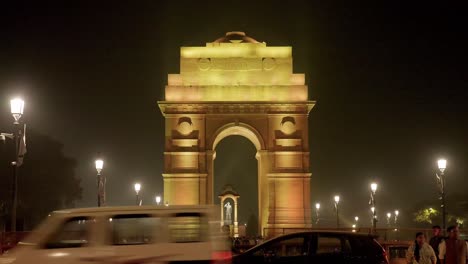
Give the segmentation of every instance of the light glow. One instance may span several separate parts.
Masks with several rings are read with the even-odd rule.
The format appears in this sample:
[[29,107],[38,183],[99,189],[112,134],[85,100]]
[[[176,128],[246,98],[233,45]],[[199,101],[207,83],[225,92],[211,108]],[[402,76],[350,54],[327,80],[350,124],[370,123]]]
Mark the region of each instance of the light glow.
[[335,203],[338,204],[340,200],[340,196],[336,195],[334,198]]
[[394,212],[397,217],[399,215],[399,211],[398,210],[394,210],[396,211]]
[[375,183],[371,183],[370,187],[371,187],[372,192],[375,193],[377,189],[378,186],[377,183],[373,182]]
[[14,117],[16,123],[20,119],[23,114],[24,106],[24,100],[23,100],[19,98],[15,98],[10,101],[11,111],[12,116]]
[[160,204],[161,200],[161,196],[156,196],[155,200],[158,206]]
[[99,174],[103,168],[103,163],[104,163],[102,159],[99,159],[95,161],[95,167],[98,172]]
[[438,168],[442,171],[444,171],[446,168],[447,161],[444,159],[439,159],[438,162]]
[[134,186],[135,192],[138,194],[141,189],[141,184],[139,183],[135,183]]
[[317,210],[319,210],[321,205],[319,204],[321,203],[316,203],[315,206]]

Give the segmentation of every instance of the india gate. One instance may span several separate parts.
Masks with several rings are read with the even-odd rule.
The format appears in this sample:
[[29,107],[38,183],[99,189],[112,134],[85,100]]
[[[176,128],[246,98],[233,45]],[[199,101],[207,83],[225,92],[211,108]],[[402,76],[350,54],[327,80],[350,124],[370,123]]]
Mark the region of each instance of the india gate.
[[259,42],[241,32],[228,32],[225,36],[199,47],[180,47],[180,73],[168,75],[168,83],[165,89],[165,100],[157,102],[165,120],[165,144],[163,177],[164,187],[164,201],[172,205],[203,204],[214,204],[218,198],[214,191],[216,147],[223,138],[233,135],[240,135],[251,141],[257,150],[256,157],[258,164],[258,191],[259,227],[261,232],[266,228],[306,228],[311,226],[309,145],[308,136],[308,115],[316,102],[308,100],[308,90],[303,73],[293,73],[292,48],[287,46],[270,47],[264,42]]

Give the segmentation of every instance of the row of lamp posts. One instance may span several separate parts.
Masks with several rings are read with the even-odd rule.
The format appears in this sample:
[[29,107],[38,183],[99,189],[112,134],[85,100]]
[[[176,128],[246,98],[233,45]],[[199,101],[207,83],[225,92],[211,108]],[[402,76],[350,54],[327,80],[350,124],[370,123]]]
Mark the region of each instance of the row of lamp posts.
[[[98,187],[97,196],[97,201],[98,207],[105,206],[106,202],[106,190],[105,192],[106,176],[101,173],[103,169],[104,163],[105,162],[101,159],[97,159],[95,162],[95,166],[97,173],[97,189]],[[140,183],[136,183],[134,184],[134,188],[136,195],[136,205],[141,205],[142,201],[139,196],[140,191],[142,187]],[[157,205],[160,205],[161,200],[161,196],[157,195],[155,198]]]
[[[1,133],[2,140],[6,138],[6,137],[13,138],[15,143],[15,160],[11,163],[14,167],[12,201],[13,199],[11,215],[11,229],[14,233],[16,230],[16,220],[18,197],[17,198],[18,188],[18,168],[22,162],[22,156],[26,152],[25,143],[25,125],[22,131],[19,122],[23,114],[24,108],[24,100],[17,98],[10,101],[11,113],[14,119],[14,125],[15,127],[14,134]],[[442,227],[445,233],[446,221],[446,208],[445,177],[444,172],[446,168],[447,161],[441,158],[438,162],[439,173],[436,173],[437,182],[439,189],[442,212]],[[104,163],[102,159],[95,160],[95,164],[97,173],[98,197],[98,206],[105,206],[105,188],[106,178],[101,173]],[[372,227],[374,233],[376,229],[377,217],[375,198],[375,196],[377,189],[377,183],[371,183],[371,200],[370,200],[372,215]],[[339,218],[339,204],[340,198],[337,194],[334,198],[334,202],[336,213],[336,223],[338,229],[340,225]],[[139,197],[139,193],[141,189],[141,184],[137,183],[134,186],[136,194],[136,204],[141,206],[141,201]],[[316,202],[316,225],[319,221],[319,214],[320,204]],[[159,205],[161,201],[161,197],[156,195],[156,203]],[[391,213],[387,213],[387,220],[390,224]],[[395,212],[395,223],[399,213],[397,209]],[[19,142],[22,136],[23,142]]]
[[[446,205],[445,180],[445,176],[444,172],[446,168],[447,162],[444,158],[437,161],[439,172],[440,173],[436,173],[437,185],[438,185],[441,203],[442,213],[442,228],[445,233],[446,221]],[[377,183],[374,182],[370,184],[370,199],[369,203],[371,207],[372,217],[372,233],[376,233],[377,223],[377,219],[376,198],[375,200],[376,192],[378,187]],[[334,198],[334,204],[336,215],[336,227],[340,229],[339,208],[340,196],[336,195]],[[316,225],[318,225],[320,217],[319,215],[319,211],[321,207],[320,203],[315,203],[316,213]],[[388,211],[387,216],[387,225],[390,226],[391,222],[392,213]],[[397,223],[399,212],[398,210],[394,210],[394,220],[395,224]],[[353,226],[353,228],[357,226],[357,223],[359,219],[356,215],[355,220],[356,223]]]

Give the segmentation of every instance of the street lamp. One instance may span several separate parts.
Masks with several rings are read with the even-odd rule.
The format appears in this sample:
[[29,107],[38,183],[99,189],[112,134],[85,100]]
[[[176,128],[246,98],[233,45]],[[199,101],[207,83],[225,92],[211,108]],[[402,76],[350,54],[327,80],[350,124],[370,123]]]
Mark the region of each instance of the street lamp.
[[358,226],[359,217],[357,216],[354,217],[355,221],[355,225]]
[[438,167],[440,172],[440,174],[436,173],[437,183],[439,188],[440,196],[442,211],[442,225],[443,225],[442,229],[445,235],[446,221],[446,209],[445,202],[446,198],[445,187],[445,177],[444,172],[446,168],[447,162],[445,159],[439,159],[437,163],[438,163]]
[[372,207],[371,209],[372,211],[372,228],[374,234],[376,232],[376,228],[377,218],[375,206],[376,204],[375,199],[375,195],[378,187],[377,183],[374,182],[370,184],[371,191],[370,194],[370,202],[369,202]]
[[16,221],[18,198],[18,168],[22,162],[22,156],[26,152],[25,143],[24,141],[20,146],[20,138],[23,134],[19,125],[19,121],[23,114],[24,106],[24,100],[17,98],[10,101],[11,113],[14,119],[14,124],[15,128],[14,132],[15,148],[15,161],[11,163],[14,167],[13,174],[14,172],[13,187],[13,199],[11,217],[11,231],[16,233]]
[[392,215],[389,211],[387,214],[387,224],[389,228],[390,226],[390,220]]
[[337,196],[334,196],[335,207],[336,211],[337,223],[337,230],[340,227],[339,222],[339,206],[340,196],[336,195]]
[[320,205],[321,207],[320,203],[316,203],[315,205],[316,211],[316,222],[317,226],[319,222],[319,215]]
[[138,205],[140,204],[139,193],[141,189],[141,184],[139,183],[135,183],[134,185],[134,189],[136,193],[136,204]]
[[397,210],[395,210],[394,215],[395,215],[394,220],[395,228],[397,228],[397,224],[399,213],[399,211]]
[[103,206],[105,206],[106,199],[105,198],[105,186],[106,180],[105,176],[102,176],[101,172],[103,168],[103,165],[104,163],[102,159],[97,159],[95,162],[95,166],[97,173],[97,177],[98,197],[98,207]]
[[158,206],[160,205],[161,200],[161,196],[157,196],[156,195],[155,200]]

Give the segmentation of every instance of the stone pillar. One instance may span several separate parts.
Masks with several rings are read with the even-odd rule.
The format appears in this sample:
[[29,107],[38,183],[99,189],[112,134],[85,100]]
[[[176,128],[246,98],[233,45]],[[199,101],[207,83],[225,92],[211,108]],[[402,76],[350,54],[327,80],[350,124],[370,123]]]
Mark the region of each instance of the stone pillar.
[[234,235],[232,236],[237,237],[239,236],[238,232],[239,234],[238,227],[238,217],[237,219],[238,212],[237,214],[238,205],[237,198],[235,198],[234,201]]

